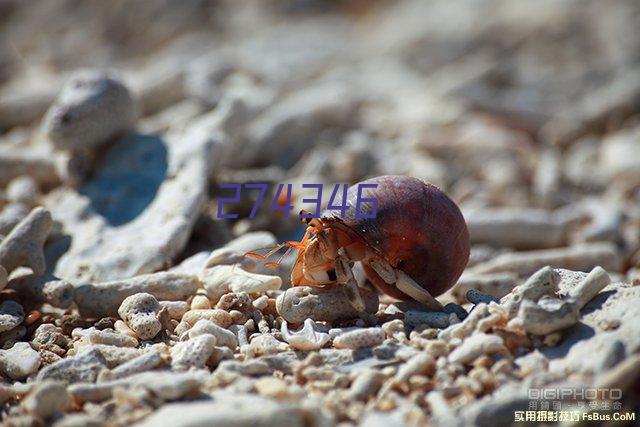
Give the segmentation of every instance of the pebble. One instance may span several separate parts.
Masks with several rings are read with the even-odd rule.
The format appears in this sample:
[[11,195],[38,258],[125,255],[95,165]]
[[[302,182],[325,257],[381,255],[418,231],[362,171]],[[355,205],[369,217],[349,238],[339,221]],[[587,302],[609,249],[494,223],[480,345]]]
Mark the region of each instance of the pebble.
[[67,281],[58,279],[50,275],[39,276],[34,274],[30,274],[12,279],[9,285],[10,288],[15,290],[22,297],[34,302],[44,303],[48,303],[55,307],[62,308],[67,308],[73,303],[74,295],[74,288],[72,284]]
[[142,372],[154,369],[163,363],[162,357],[159,351],[152,350],[130,360],[109,371],[104,371],[100,374],[99,381],[102,382],[105,380],[114,380],[123,378]]
[[22,380],[28,377],[37,371],[41,363],[41,359],[39,353],[32,348],[28,343],[20,342],[16,342],[10,349],[4,350],[0,350],[0,372],[14,380]]
[[0,265],[0,290],[4,289],[8,282],[8,274],[5,268]]
[[184,314],[190,309],[190,305],[185,301],[159,301],[160,307],[162,308],[166,308],[170,318],[176,320],[181,320]]
[[501,302],[507,308],[509,317],[513,317],[517,312],[523,300],[530,300],[535,302],[544,295],[555,295],[558,290],[558,285],[560,281],[560,275],[554,270],[547,266],[539,270],[534,274],[521,286],[516,287],[511,294],[505,297]]
[[22,266],[30,268],[36,276],[44,274],[46,268],[43,250],[44,243],[49,234],[53,223],[51,215],[49,211],[41,207],[36,207],[24,219],[20,221],[0,243],[0,263],[9,274],[15,269]]
[[362,328],[338,335],[333,341],[333,346],[339,349],[348,349],[355,350],[360,348],[373,347],[382,344],[386,335],[382,328]]
[[453,295],[458,303],[463,303],[467,302],[466,297],[466,293],[471,289],[475,289],[479,291],[496,297],[501,298],[508,294],[516,285],[518,281],[518,276],[510,272],[505,272],[486,274],[475,274],[467,272],[463,273],[459,280],[449,292]]
[[305,351],[316,350],[322,348],[325,344],[329,342],[330,337],[329,334],[323,332],[319,332],[314,321],[310,319],[306,319],[303,326],[300,330],[294,332],[289,330],[286,320],[281,324],[281,332],[284,339],[292,348]]
[[576,286],[569,291],[568,296],[577,309],[580,310],[590,301],[606,286],[610,284],[611,280],[606,271],[602,267],[597,266],[589,273],[587,277]]
[[487,354],[500,353],[504,353],[507,351],[502,340],[499,336],[481,333],[477,333],[465,339],[460,346],[452,351],[448,358],[451,363],[460,363],[464,364],[469,363],[481,356]]
[[[29,206],[17,203],[10,203],[0,210],[0,235],[5,236],[9,234],[13,228],[29,214],[30,210]],[[0,166],[2,166],[2,157],[0,157]]]
[[463,320],[468,316],[468,312],[461,305],[454,303],[449,303],[444,306],[443,311],[450,314],[455,314],[459,320]]
[[266,334],[259,334],[251,339],[249,345],[245,347],[241,347],[241,351],[250,356],[254,357],[266,355],[273,355],[289,349],[287,344],[276,339],[273,335],[264,333]]
[[173,369],[180,370],[186,370],[190,368],[204,368],[210,356],[212,355],[217,342],[216,338],[212,335],[208,334],[203,334],[188,340],[179,342],[171,349],[171,365]]
[[348,392],[348,398],[354,400],[367,402],[371,397],[375,395],[382,386],[387,377],[380,372],[374,369],[366,369],[358,373],[351,385]]
[[148,392],[161,401],[181,399],[189,395],[195,395],[202,385],[197,376],[202,375],[203,371],[184,372],[158,371],[156,372],[145,372],[133,375],[126,378],[118,379],[97,384],[82,383],[70,385],[68,391],[72,396],[74,401],[81,403],[90,402],[102,402],[118,395],[118,390],[129,390],[136,389]]
[[29,206],[33,206],[35,204],[39,191],[37,183],[31,176],[23,175],[12,180],[7,184],[6,191],[7,198],[12,202],[22,204]]
[[186,425],[231,425],[239,427],[285,425],[292,427],[302,427],[307,425],[307,415],[301,410],[292,405],[278,403],[271,399],[250,394],[240,394],[225,392],[213,393],[210,400],[202,401],[172,403],[164,406],[140,423],[140,427],[181,424]]
[[105,144],[115,137],[133,129],[137,114],[135,104],[129,91],[119,79],[102,71],[85,71],[75,75],[66,83],[57,99],[47,112],[43,121],[43,131],[57,148],[68,150],[93,149]]
[[414,327],[422,325],[426,325],[433,328],[442,329],[448,327],[451,323],[451,315],[456,316],[454,313],[438,312],[408,311],[405,314],[405,320],[406,324]]
[[211,320],[205,319],[199,319],[188,332],[188,338],[191,339],[204,334],[208,334],[213,335],[216,339],[216,345],[228,347],[231,350],[235,350],[238,345],[237,339],[233,332],[230,331],[219,326]]
[[58,414],[65,412],[71,405],[71,399],[64,382],[58,381],[47,380],[37,384],[31,392],[27,395],[22,404],[24,410],[43,420],[47,420]]
[[138,341],[130,335],[117,332],[111,329],[105,329],[103,330],[93,330],[85,335],[87,341],[92,344],[102,344],[123,347],[138,347]]
[[113,368],[119,365],[137,357],[145,352],[146,348],[141,348],[121,347],[112,345],[100,344],[85,344],[80,341],[74,342],[74,349],[77,355],[94,350],[97,350],[103,357],[108,367]]
[[191,302],[190,307],[192,310],[203,309],[212,309],[211,304],[208,298],[204,295],[196,294],[193,298]]
[[404,388],[406,389],[407,383],[413,376],[422,375],[426,375],[430,376],[434,374],[436,369],[435,359],[429,354],[420,353],[422,354],[417,354],[408,359],[404,364],[400,366],[396,374],[388,385],[390,386]]
[[89,382],[95,382],[100,372],[107,367],[107,363],[102,353],[97,349],[93,348],[77,356],[64,358],[45,367],[38,372],[37,381],[43,381],[48,379],[62,381],[66,383]]
[[470,289],[466,294],[466,299],[473,304],[478,304],[483,303],[488,304],[492,302],[499,303],[500,299],[496,297],[482,292],[474,289]]
[[45,323],[37,327],[33,334],[31,342],[37,350],[42,350],[47,349],[61,356],[65,353],[67,348],[70,344],[70,339],[63,333],[63,329],[52,324]]
[[25,314],[22,306],[16,302],[12,300],[5,300],[0,305],[0,332],[10,331],[18,326],[24,320]]
[[192,326],[198,321],[202,319],[206,319],[211,321],[217,325],[223,328],[227,328],[231,325],[232,321],[231,315],[227,311],[220,309],[209,309],[191,310],[183,315],[182,322]]
[[275,246],[278,242],[272,233],[264,231],[255,231],[246,233],[230,241],[223,247],[212,251],[206,260],[205,265],[205,270],[221,265],[237,265],[246,271],[255,271],[257,267],[257,263],[256,259],[245,256],[247,252]]
[[209,269],[205,269],[201,274],[201,277],[205,291],[212,302],[217,302],[225,294],[229,292],[239,293],[244,292],[249,293],[261,293],[279,289],[282,284],[282,279],[278,276],[272,276],[248,272],[234,265],[220,265]]
[[[276,310],[284,319],[293,324],[301,324],[308,318],[318,321],[333,321],[358,318],[358,314],[345,296],[343,287],[339,285],[330,285],[320,288],[298,286],[288,289],[276,299]],[[361,289],[361,294],[365,303],[366,312],[372,314],[376,313],[378,308],[378,298],[377,294]]]
[[148,340],[154,338],[160,331],[162,327],[158,315],[161,306],[153,295],[146,293],[137,293],[124,299],[119,308],[118,313],[125,322],[136,334],[141,340]]
[[161,272],[138,276],[130,279],[94,284],[79,285],[75,291],[75,301],[83,317],[104,317],[116,315],[121,304],[127,297],[139,293],[148,293],[161,300],[183,300],[196,293],[199,283],[198,276],[180,273]]

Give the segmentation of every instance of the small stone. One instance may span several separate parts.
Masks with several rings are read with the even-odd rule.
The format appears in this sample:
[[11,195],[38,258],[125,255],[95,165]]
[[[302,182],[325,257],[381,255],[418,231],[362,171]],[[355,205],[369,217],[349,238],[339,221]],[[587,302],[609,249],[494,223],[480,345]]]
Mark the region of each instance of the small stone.
[[50,231],[53,223],[51,215],[49,211],[41,207],[37,207],[32,210],[27,217],[14,227],[7,237],[0,242],[0,263],[9,274],[15,269],[22,266],[30,268],[36,276],[44,274],[46,268],[43,250],[43,246]]
[[170,318],[176,320],[181,320],[182,316],[190,309],[190,305],[185,301],[160,301],[159,303],[162,308],[166,308],[168,312]]
[[38,186],[35,180],[30,175],[23,175],[12,180],[7,186],[6,190],[7,198],[14,203],[21,203],[31,207],[35,204],[38,193]]
[[433,328],[442,329],[447,328],[450,324],[451,313],[441,312],[406,311],[405,316],[405,322],[409,325],[414,327],[422,325],[426,325]]
[[550,298],[544,298],[536,303],[529,300],[524,300],[520,306],[519,312],[514,320],[519,321],[526,332],[537,335],[545,335],[565,329],[576,324],[579,320],[580,315],[577,307],[569,302]]
[[[318,321],[334,321],[358,318],[359,314],[350,303],[344,292],[344,286],[338,285],[328,285],[321,288],[298,286],[288,289],[276,299],[277,312],[286,320],[293,324],[301,324],[308,318]],[[378,309],[378,294],[360,288],[360,293],[365,303],[365,311],[370,314],[376,313]]]
[[76,288],[74,298],[81,315],[88,318],[98,318],[116,315],[121,304],[127,297],[140,293],[147,293],[153,295],[156,299],[169,300],[185,300],[197,291],[199,284],[197,276],[188,274],[167,272],[160,272],[149,274],[139,275],[132,278],[101,283],[81,285]]
[[230,331],[219,326],[210,320],[206,319],[199,319],[196,323],[188,332],[188,337],[191,339],[204,334],[208,334],[213,335],[216,339],[216,346],[224,346],[234,350],[237,348],[238,344],[236,336]]
[[227,328],[232,324],[232,320],[231,315],[227,311],[220,309],[203,309],[199,310],[191,310],[184,314],[181,322],[191,325],[195,325],[196,322],[201,319],[207,319],[213,322],[219,326],[223,328]]
[[236,293],[244,292],[249,293],[262,293],[271,290],[276,290],[280,288],[282,284],[282,279],[277,276],[272,276],[248,272],[238,267],[231,265],[220,265],[209,269],[206,269],[202,272],[201,277],[204,288],[212,302],[217,302],[222,296],[230,291]]
[[123,301],[118,310],[119,315],[136,334],[141,339],[146,340],[151,339],[157,335],[162,328],[160,321],[157,316],[160,306],[157,300],[153,295],[146,293],[139,293],[128,297]]
[[220,265],[229,265],[238,264],[246,271],[253,271],[256,266],[255,260],[249,257],[243,256],[247,252],[263,248],[275,246],[278,243],[273,233],[262,231],[257,232],[250,232],[228,242],[224,247],[212,251],[205,263],[205,271],[209,270],[213,267]]
[[97,415],[82,413],[72,413],[66,415],[55,423],[53,427],[104,427],[104,420]]
[[286,382],[281,379],[272,377],[266,377],[256,380],[255,387],[258,394],[264,396],[279,399],[277,398],[283,399],[289,397],[290,391],[290,386]]
[[537,271],[522,285],[517,287],[509,294],[502,298],[501,303],[507,308],[509,317],[514,317],[517,313],[520,306],[523,300],[528,300],[536,302],[544,295],[555,295],[558,290],[558,285],[560,281],[560,276],[557,271],[547,266]]
[[286,320],[282,322],[281,330],[283,337],[291,347],[300,350],[307,351],[320,349],[328,342],[330,338],[329,334],[317,331],[317,327],[314,321],[310,319],[306,319],[303,328],[298,331],[289,331]]
[[99,330],[96,329],[86,334],[86,338],[89,343],[111,345],[121,347],[137,347],[138,341],[130,335],[120,333],[111,329]]
[[379,345],[384,341],[386,334],[382,328],[361,328],[338,335],[333,342],[334,347],[341,349],[349,349],[353,350],[361,348],[372,347]]
[[54,145],[60,149],[75,150],[98,147],[133,128],[137,115],[135,104],[128,90],[122,82],[113,76],[101,71],[84,71],[73,76],[64,86],[58,98],[48,111],[43,121],[43,130],[48,136]]
[[0,332],[8,331],[13,329],[23,322],[25,316],[24,311],[21,305],[14,301],[10,300],[5,300],[0,305]]
[[468,312],[460,305],[455,303],[449,303],[444,306],[443,311],[450,314],[455,314],[459,320],[463,320],[468,316]]
[[28,412],[42,419],[46,420],[52,417],[56,414],[64,412],[71,405],[71,400],[65,383],[56,381],[47,380],[41,383],[37,384],[35,388],[29,393],[22,404],[23,408]]
[[33,334],[32,341],[31,341],[35,348],[39,350],[46,349],[52,351],[60,356],[64,355],[69,345],[70,340],[67,336],[63,334],[63,329],[52,324],[44,323],[37,328]]
[[94,326],[97,330],[114,329],[114,326],[115,322],[113,318],[109,317],[105,317],[95,322]]
[[273,355],[288,350],[288,345],[276,339],[273,335],[265,333],[266,334],[261,334],[252,338],[250,344],[246,347],[240,348],[244,353],[250,356],[254,357],[266,355]]
[[39,276],[34,274],[29,274],[12,279],[9,285],[10,288],[15,290],[24,299],[37,303],[48,303],[56,307],[63,308],[67,308],[73,303],[74,291],[73,285],[67,281],[58,279],[50,275]]
[[478,304],[483,303],[488,304],[491,302],[499,303],[500,299],[488,294],[482,292],[475,289],[469,289],[466,294],[466,299],[473,304]]
[[212,354],[216,343],[216,339],[213,335],[207,334],[203,334],[187,341],[178,342],[171,350],[172,359],[171,364],[172,368],[178,370],[186,370],[190,368],[204,368],[209,358]]
[[4,289],[6,286],[8,282],[8,274],[5,268],[0,265],[0,290]]
[[129,361],[139,356],[147,350],[143,348],[120,347],[112,345],[100,344],[89,344],[79,341],[74,344],[74,348],[78,357],[88,352],[96,350],[102,355],[108,368],[113,368]]
[[[29,214],[29,206],[23,204],[14,203],[6,205],[3,209],[0,209],[0,235],[5,236],[9,234],[13,228]],[[2,159],[0,155],[0,168],[2,165]],[[2,179],[2,177],[0,173],[0,183]]]
[[307,414],[299,408],[289,404],[282,404],[270,399],[250,394],[240,394],[224,391],[213,393],[210,400],[190,402],[171,403],[164,406],[142,421],[139,427],[148,427],[160,425],[191,425],[247,426],[275,426],[279,425],[291,427],[302,427],[308,424]]
[[[161,352],[153,350],[143,354],[122,364],[110,371],[106,371],[108,379],[113,380],[127,377],[131,375],[150,370],[160,366],[163,362]],[[101,373],[101,380],[103,376]]]
[[191,302],[190,307],[192,310],[201,309],[211,309],[211,303],[208,298],[204,295],[202,295],[196,294],[193,298]]
[[366,401],[377,393],[386,378],[384,374],[374,369],[364,369],[364,370],[358,373],[358,374],[352,383],[349,390],[349,398],[355,400]]
[[97,349],[91,349],[77,356],[64,358],[47,366],[40,370],[37,376],[37,381],[42,381],[48,379],[62,381],[66,383],[87,382],[94,382],[100,372],[107,367],[107,363],[101,352]]
[[476,333],[463,341],[463,343],[457,348],[453,350],[449,356],[449,361],[452,363],[469,363],[481,356],[486,354],[501,353],[507,353],[503,340],[500,336],[481,333]]
[[33,349],[28,343],[18,342],[7,350],[0,350],[0,371],[5,375],[15,380],[22,380],[37,371],[41,363],[41,359],[39,353]]

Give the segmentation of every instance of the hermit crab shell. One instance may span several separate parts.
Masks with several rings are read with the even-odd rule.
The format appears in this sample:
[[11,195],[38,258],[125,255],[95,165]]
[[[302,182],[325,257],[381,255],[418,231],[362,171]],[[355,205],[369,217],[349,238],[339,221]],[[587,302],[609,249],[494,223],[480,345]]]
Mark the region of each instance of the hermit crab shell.
[[[468,230],[463,215],[455,203],[443,192],[435,186],[416,178],[404,176],[381,176],[361,182],[349,188],[347,195],[348,210],[344,218],[339,221],[345,225],[395,268],[401,270],[434,296],[440,295],[454,285],[468,263],[470,246]],[[360,184],[378,184],[377,189],[362,189],[361,198],[376,198],[378,204],[376,218],[358,218],[355,211]],[[369,280],[382,292],[400,299],[412,299],[407,295],[385,283],[374,270],[365,264],[364,269]],[[365,213],[372,212],[373,202],[360,203],[360,211]],[[335,213],[324,212],[323,220],[336,220]]]

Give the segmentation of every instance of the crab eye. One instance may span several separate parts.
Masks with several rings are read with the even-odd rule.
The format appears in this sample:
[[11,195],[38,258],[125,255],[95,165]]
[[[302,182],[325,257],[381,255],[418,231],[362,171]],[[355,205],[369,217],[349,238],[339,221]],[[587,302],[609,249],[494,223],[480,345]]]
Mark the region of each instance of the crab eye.
[[337,279],[337,275],[336,274],[335,269],[331,269],[327,271],[327,275],[328,275],[330,280],[333,281],[335,281]]

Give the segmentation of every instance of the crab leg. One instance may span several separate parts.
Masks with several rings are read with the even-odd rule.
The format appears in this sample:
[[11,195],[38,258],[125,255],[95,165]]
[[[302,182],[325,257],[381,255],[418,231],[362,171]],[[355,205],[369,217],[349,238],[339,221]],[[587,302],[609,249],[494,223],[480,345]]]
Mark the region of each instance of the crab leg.
[[426,305],[430,309],[436,311],[442,311],[443,307],[441,303],[434,298],[428,291],[423,288],[401,270],[396,270],[397,280],[395,284],[398,289],[420,302]]
[[[308,239],[310,234],[309,228],[305,233],[303,237],[300,241],[286,241],[283,243],[277,245],[265,254],[262,254],[252,251],[247,252],[243,255],[246,256],[261,259],[268,259],[283,248],[288,247],[289,248],[285,254],[285,257],[290,251],[291,248],[300,249],[304,248]],[[276,265],[280,263],[284,257],[283,255],[276,264]]]
[[[353,307],[359,312],[365,312],[365,305],[361,295],[351,268],[346,260],[340,256],[335,261],[336,280],[340,284],[344,284],[344,291]],[[342,248],[339,252],[343,252]]]
[[430,309],[436,311],[441,311],[443,307],[429,292],[417,283],[403,271],[395,269],[387,262],[378,256],[373,255],[366,258],[365,261],[380,277],[386,283],[390,285],[395,285],[399,290],[425,305]]
[[277,261],[273,262],[269,262],[265,263],[265,266],[268,267],[275,268],[279,266],[284,259],[285,258],[289,255],[294,248],[293,246],[289,246],[285,252],[283,254]]

